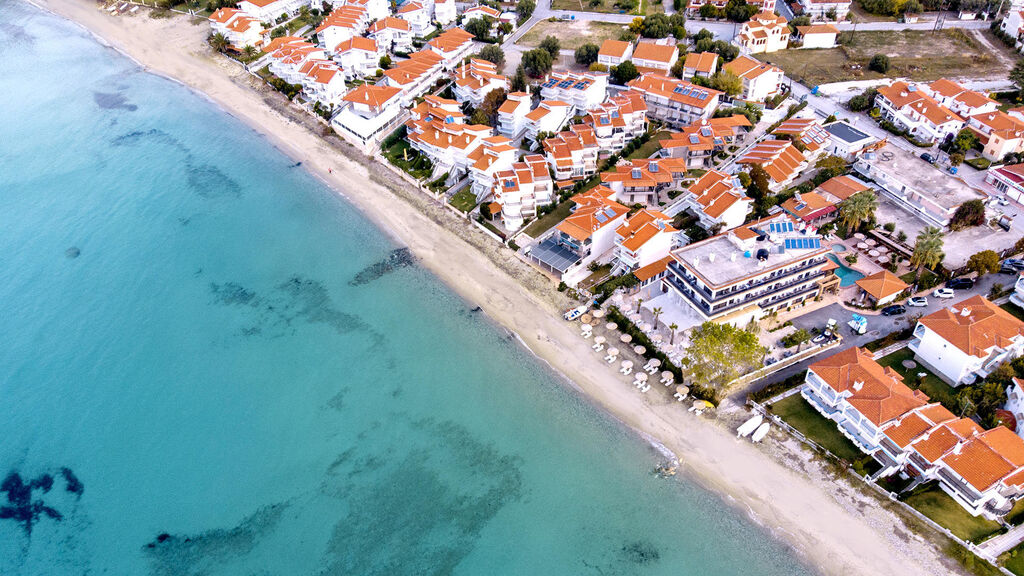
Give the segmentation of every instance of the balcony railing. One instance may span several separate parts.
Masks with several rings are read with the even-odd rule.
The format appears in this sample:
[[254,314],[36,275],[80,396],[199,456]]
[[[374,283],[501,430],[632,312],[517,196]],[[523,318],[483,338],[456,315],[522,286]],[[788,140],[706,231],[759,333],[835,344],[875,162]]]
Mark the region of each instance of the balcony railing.
[[[789,288],[824,277],[827,272],[821,271],[801,278],[797,278],[770,288],[753,291],[758,288],[774,284],[778,281],[779,277],[772,278],[743,289],[712,296],[709,288],[700,283],[676,262],[669,262],[669,268],[675,277],[681,278],[696,291],[700,291],[711,303],[713,310],[718,311],[742,305],[761,298],[767,294],[780,293]],[[716,303],[733,297],[744,292],[748,293],[732,305],[720,308],[721,304]],[[809,265],[794,270],[795,274],[814,266]],[[816,290],[818,286],[814,285],[810,290]],[[780,300],[776,299],[772,302]]]

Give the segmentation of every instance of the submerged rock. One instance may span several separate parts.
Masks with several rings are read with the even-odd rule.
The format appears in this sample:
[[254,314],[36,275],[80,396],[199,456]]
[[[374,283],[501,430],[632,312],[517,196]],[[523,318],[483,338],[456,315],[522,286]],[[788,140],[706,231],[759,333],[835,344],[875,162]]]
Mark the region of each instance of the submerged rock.
[[367,267],[360,271],[348,284],[355,286],[364,285],[377,279],[400,268],[411,266],[415,263],[415,258],[408,248],[400,248],[392,251],[382,260]]
[[65,256],[70,259],[74,259],[78,257],[82,251],[77,247],[73,246],[68,248],[65,252]]

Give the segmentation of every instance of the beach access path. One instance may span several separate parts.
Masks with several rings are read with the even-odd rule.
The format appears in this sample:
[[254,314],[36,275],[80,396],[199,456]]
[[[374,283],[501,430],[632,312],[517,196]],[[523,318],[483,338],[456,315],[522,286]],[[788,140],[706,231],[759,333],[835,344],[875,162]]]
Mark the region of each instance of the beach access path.
[[[328,140],[267,103],[282,98],[259,85],[236,64],[211,51],[204,42],[209,30],[205,22],[193,25],[186,16],[152,20],[144,11],[132,16],[110,16],[89,0],[37,0],[36,4],[79,23],[150,70],[177,80],[204,94],[257,131],[336,190],[384,230],[409,247],[421,263],[472,304],[478,305],[496,322],[520,335],[525,344],[540,358],[567,377],[578,390],[617,419],[674,451],[683,462],[683,473],[750,513],[751,517],[791,545],[810,564],[825,574],[878,574],[923,575],[964,573],[941,549],[949,542],[932,534],[921,535],[905,527],[903,520],[878,498],[853,485],[845,476],[838,477],[781,434],[764,448],[736,438],[732,429],[693,415],[663,394],[640,394],[610,370],[560,315],[558,296],[551,283],[461,219],[397,179],[389,171],[335,141]],[[745,414],[741,406],[721,409],[719,417],[733,423]],[[490,253],[479,248],[489,241]]]

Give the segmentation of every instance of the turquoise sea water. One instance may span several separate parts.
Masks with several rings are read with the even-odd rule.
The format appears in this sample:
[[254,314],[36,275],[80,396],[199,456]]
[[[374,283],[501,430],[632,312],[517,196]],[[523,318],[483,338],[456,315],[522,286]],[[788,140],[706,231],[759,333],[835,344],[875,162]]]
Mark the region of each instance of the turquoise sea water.
[[504,333],[417,266],[376,266],[397,247],[344,202],[245,127],[187,89],[144,72],[72,25],[19,2],[0,2],[0,78],[4,78],[4,113],[0,122],[0,495],[0,575],[487,575],[540,574],[809,575],[783,546],[713,495],[679,478],[660,480],[649,474],[660,458],[651,448],[581,400]]

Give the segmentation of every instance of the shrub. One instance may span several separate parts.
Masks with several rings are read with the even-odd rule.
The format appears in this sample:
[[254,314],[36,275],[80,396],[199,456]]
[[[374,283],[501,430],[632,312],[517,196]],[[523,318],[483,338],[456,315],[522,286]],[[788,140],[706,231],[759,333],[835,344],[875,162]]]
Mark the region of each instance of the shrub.
[[869,69],[884,74],[890,69],[890,61],[887,55],[881,54],[876,54],[871,59],[869,63]]

